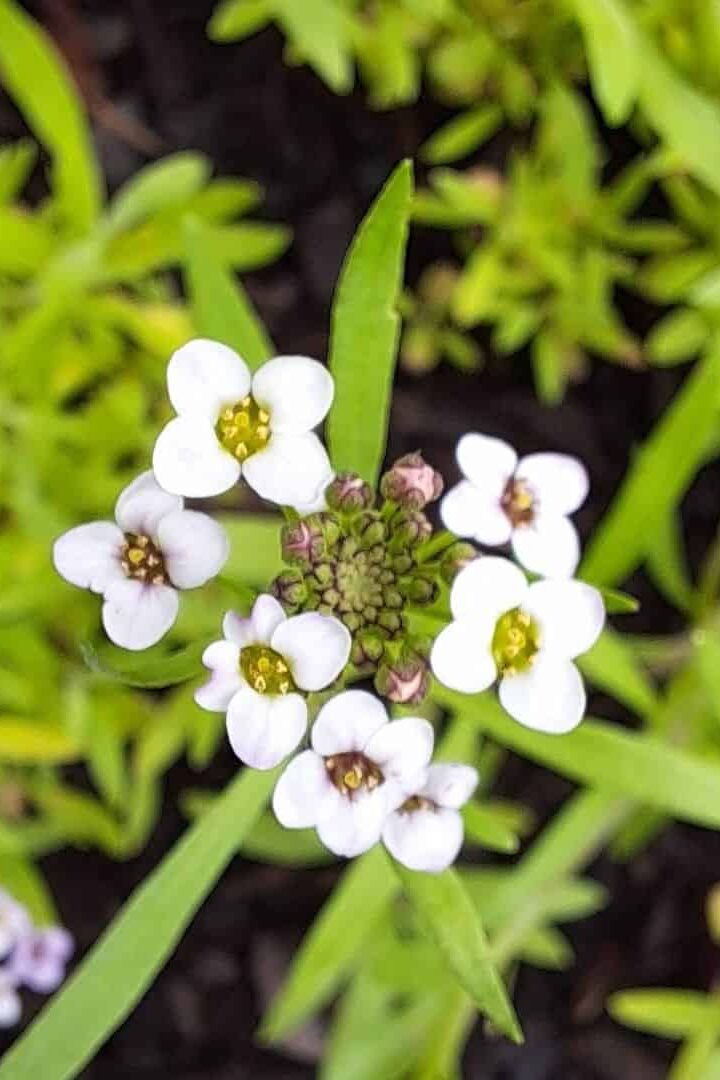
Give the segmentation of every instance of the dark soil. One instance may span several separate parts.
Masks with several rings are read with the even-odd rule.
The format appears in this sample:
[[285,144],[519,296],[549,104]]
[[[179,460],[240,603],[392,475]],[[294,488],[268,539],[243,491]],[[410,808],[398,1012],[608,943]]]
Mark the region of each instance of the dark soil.
[[[271,29],[238,46],[213,46],[203,33],[212,5],[206,0],[112,0],[74,5],[71,0],[49,0],[31,6],[61,42],[93,107],[98,144],[110,187],[115,188],[149,157],[108,128],[107,102],[133,120],[132,139],[159,153],[194,147],[209,153],[219,173],[252,177],[266,188],[265,216],[292,225],[296,241],[280,264],[248,279],[248,288],[282,350],[325,355],[329,303],[342,256],[363,212],[398,159],[412,154],[445,114],[427,98],[415,107],[384,114],[370,113],[360,95],[337,99],[308,71],[283,66],[281,38]],[[517,983],[517,1004],[528,1042],[518,1049],[475,1032],[468,1048],[464,1075],[473,1080],[647,1080],[665,1076],[672,1046],[621,1029],[605,1016],[602,1005],[608,992],[624,986],[663,985],[707,988],[717,977],[718,957],[704,929],[703,902],[720,866],[720,835],[675,824],[628,868],[603,859],[592,868],[612,897],[609,907],[571,932],[578,963],[563,975],[523,968]],[[236,860],[194,922],[178,951],[136,1011],[83,1074],[89,1080],[221,1080],[266,1077],[287,1080],[314,1077],[323,1042],[320,1022],[277,1052],[254,1044],[253,1030],[304,931],[330,891],[338,871],[289,871]],[[578,454],[592,470],[593,493],[578,520],[586,537],[600,518],[628,463],[633,447],[648,431],[678,385],[675,373],[634,373],[597,361],[587,382],[570,392],[562,408],[544,411],[535,398],[526,362],[492,360],[481,374],[466,377],[446,368],[420,380],[400,375],[395,399],[391,456],[420,446],[450,481],[454,477],[453,448],[459,434],[474,429],[505,436],[522,450],[553,448]],[[135,887],[171,847],[185,826],[176,808],[176,794],[199,779],[181,764],[169,775],[165,810],[147,852],[129,863],[115,864],[96,854],[67,851],[43,861],[63,918],[85,952]],[[520,759],[512,759],[502,774],[502,792],[528,803],[545,821],[570,791],[569,785]],[[715,533],[717,473],[705,470],[685,503],[685,525],[694,562]],[[676,619],[641,578],[631,584],[643,601],[642,613],[623,622],[628,629],[658,633],[679,629]],[[410,278],[450,247],[441,233],[416,229],[411,242]],[[234,773],[234,758],[225,748],[201,782],[219,787]],[[642,332],[654,313],[627,300],[628,319]],[[0,100],[0,135],[15,132],[18,117]],[[592,711],[623,721],[615,704],[599,698]],[[491,160],[504,151],[502,139],[488,150]]]

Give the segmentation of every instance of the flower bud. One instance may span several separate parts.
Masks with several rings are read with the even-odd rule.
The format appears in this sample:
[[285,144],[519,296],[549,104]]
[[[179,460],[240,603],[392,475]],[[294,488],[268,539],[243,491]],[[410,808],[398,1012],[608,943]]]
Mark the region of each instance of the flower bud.
[[379,662],[383,655],[385,647],[385,639],[379,631],[374,629],[362,630],[355,638],[351,655],[352,661],[357,667],[362,668],[369,666],[374,667]]
[[357,527],[357,534],[363,547],[369,549],[374,547],[383,543],[387,534],[386,526],[374,513],[366,513],[359,519]]
[[420,453],[412,453],[401,457],[381,479],[380,488],[382,496],[410,510],[420,510],[439,497],[443,489],[443,480],[440,474],[427,463]]
[[390,543],[393,552],[400,552],[416,546],[428,538],[432,533],[432,525],[425,515],[419,511],[406,510],[392,518],[392,535]]
[[439,593],[439,587],[436,581],[431,578],[422,576],[418,576],[411,579],[407,589],[407,594],[410,601],[415,604],[420,605],[427,605],[431,604],[436,600]]
[[478,553],[472,544],[463,541],[459,541],[447,549],[443,556],[440,567],[440,572],[443,579],[447,584],[451,584],[462,569],[478,557]]
[[378,626],[386,630],[393,635],[400,633],[403,627],[404,623],[402,615],[395,611],[385,609],[380,612],[377,620]]
[[308,590],[302,574],[297,570],[288,570],[276,577],[271,587],[272,594],[288,609],[295,608],[306,601],[308,597]]
[[316,518],[312,517],[287,524],[281,529],[281,547],[283,559],[287,562],[292,564],[309,565],[324,554],[325,543],[322,529]]
[[358,475],[351,473],[342,473],[336,477],[326,490],[326,500],[329,507],[334,510],[351,513],[372,507],[374,500],[374,493],[371,487]]
[[398,704],[415,705],[423,701],[427,693],[429,682],[429,670],[427,662],[421,657],[415,654],[410,654],[400,658],[392,664],[384,664],[379,668],[374,681],[375,688],[380,695]]

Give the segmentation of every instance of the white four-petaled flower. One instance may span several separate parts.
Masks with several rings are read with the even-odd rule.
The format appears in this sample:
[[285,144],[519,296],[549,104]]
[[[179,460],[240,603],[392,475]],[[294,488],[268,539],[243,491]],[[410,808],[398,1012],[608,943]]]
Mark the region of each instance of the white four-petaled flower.
[[481,557],[464,568],[454,581],[449,602],[454,619],[437,637],[431,655],[432,668],[439,681],[452,689],[466,693],[479,693],[499,679],[499,698],[506,711],[524,726],[544,732],[566,733],[581,721],[586,703],[584,684],[572,659],[587,651],[596,641],[604,625],[605,613],[601,594],[591,586],[575,580],[544,580],[529,585],[522,571],[507,559],[496,557]]
[[115,507],[116,522],[100,521],[78,526],[63,534],[54,545],[53,557],[57,571],[70,583],[103,595],[102,621],[107,635],[115,644],[130,650],[142,650],[158,642],[176,621],[179,605],[178,590],[197,588],[216,576],[227,560],[229,549],[227,537],[221,526],[205,514],[184,509],[183,498],[168,493],[159,486],[152,472],[142,474],[121,493]]
[[469,765],[438,763],[429,766],[427,772],[398,809],[389,814],[382,831],[382,841],[394,858],[412,870],[438,873],[450,866],[459,854],[463,840],[463,822],[459,810],[470,798],[477,785],[478,777],[476,770]]
[[11,980],[18,984],[23,984],[35,992],[46,994],[53,992],[64,981],[66,965],[74,949],[73,938],[63,927],[52,926],[33,930],[20,937],[8,961],[7,972]]
[[233,750],[244,763],[259,769],[271,769],[296,748],[307,728],[307,705],[302,693],[318,691],[328,686],[336,679],[348,662],[352,638],[344,624],[334,617],[311,612],[288,618],[279,602],[270,595],[262,595],[256,600],[250,618],[242,618],[232,612],[226,614],[223,624],[224,639],[207,646],[202,661],[212,672],[210,680],[195,692],[195,700],[202,707],[211,711],[227,712],[227,730]]
[[6,971],[0,969],[0,1030],[14,1026],[19,1022],[22,1012],[22,1003],[16,984]]
[[0,889],[0,961],[2,961],[13,948],[18,940],[30,930],[31,923],[25,908],[14,900],[5,890]]
[[587,471],[580,461],[568,455],[553,453],[535,453],[519,459],[513,447],[499,439],[472,432],[460,439],[455,453],[464,479],[447,493],[441,504],[441,516],[446,527],[458,535],[475,539],[478,543],[492,547],[511,543],[516,558],[531,572],[550,577],[572,577],[579,562],[580,547],[577,532],[569,517],[585,501],[589,486]]
[[235,351],[217,342],[199,339],[182,346],[171,358],[167,371],[168,392],[177,416],[166,425],[155,445],[153,464],[158,480],[166,490],[190,497],[205,497],[220,494],[233,486],[241,475],[262,498],[302,510],[317,503],[333,475],[327,453],[314,431],[328,413],[335,392],[332,376],[319,362],[302,356],[279,356],[265,363],[253,375]]
[[422,718],[403,718],[389,722],[387,713],[381,702],[365,691],[345,691],[329,701],[320,711],[311,733],[311,748],[302,752],[290,762],[277,783],[273,798],[273,808],[280,823],[289,828],[315,828],[322,843],[336,855],[353,857],[367,850],[380,840],[388,814],[403,804],[430,761],[434,739],[432,726]]

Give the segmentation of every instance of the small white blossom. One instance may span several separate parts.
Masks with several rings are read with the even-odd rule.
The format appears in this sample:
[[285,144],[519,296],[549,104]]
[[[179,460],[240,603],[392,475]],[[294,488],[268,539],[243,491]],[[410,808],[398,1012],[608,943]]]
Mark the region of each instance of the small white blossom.
[[329,686],[347,665],[351,647],[351,636],[344,624],[334,617],[311,612],[288,618],[279,602],[270,595],[262,595],[255,601],[250,618],[242,618],[231,612],[226,614],[223,624],[224,639],[207,646],[202,661],[212,672],[210,680],[195,692],[195,702],[209,711],[227,712],[227,731],[233,750],[244,763],[258,769],[271,769],[296,748],[307,728],[307,705],[301,691],[314,692]]
[[535,453],[520,459],[512,447],[500,439],[473,433],[460,438],[456,452],[457,460],[465,479],[449,491],[441,505],[441,516],[447,528],[458,535],[472,538],[481,544],[492,547],[510,543],[518,560],[531,572],[550,577],[572,577],[579,562],[580,547],[577,532],[569,518],[585,501],[589,487],[587,471],[580,461],[571,456],[555,453]]
[[20,1020],[22,1013],[22,1004],[15,983],[5,970],[0,969],[0,1030],[15,1026]]
[[382,830],[382,841],[394,858],[412,870],[438,873],[449,867],[455,860],[461,849],[463,838],[463,822],[459,810],[470,798],[477,785],[478,777],[476,770],[468,765],[439,763],[430,765],[425,776],[400,807],[389,815]]
[[179,605],[178,589],[191,589],[204,584],[218,573],[226,562],[229,552],[227,537],[222,527],[205,514],[184,509],[183,498],[166,493],[158,484],[152,472],[142,474],[120,494],[115,509],[116,522],[102,521],[78,526],[68,531],[55,542],[53,554],[55,568],[66,581],[104,596],[102,619],[107,636],[116,644],[130,650],[142,650],[158,642],[176,621]]
[[454,620],[436,637],[431,656],[432,669],[440,682],[454,690],[471,694],[481,692],[499,678],[499,700],[508,713],[525,726],[542,732],[564,733],[573,729],[583,717],[586,701],[584,686],[573,659],[591,648],[604,627],[605,612],[601,594],[591,586],[574,580],[544,580],[529,585],[522,571],[507,559],[496,557],[480,557],[459,572],[451,591],[450,604]]
[[252,375],[245,363],[233,350],[217,342],[199,339],[189,342],[172,356],[167,371],[168,392],[177,416],[163,429],[155,445],[153,464],[159,483],[168,491],[191,497],[213,496],[230,489],[242,476],[260,496],[273,502],[301,509],[316,503],[332,474],[327,453],[314,431],[328,413],[335,392],[331,374],[317,361],[301,356],[279,356],[267,362]]
[[14,947],[17,941],[31,929],[31,923],[25,908],[14,900],[6,891],[0,889],[0,960],[3,960]]
[[353,857],[367,850],[379,841],[388,815],[404,802],[418,776],[426,769],[432,753],[434,736],[432,726],[422,718],[403,718],[389,722],[385,708],[375,697],[363,691],[345,691],[329,701],[320,711],[311,733],[311,749],[302,752],[289,763],[276,785],[272,806],[280,823],[289,828],[315,827],[322,843],[336,855]]
[[51,993],[63,982],[67,963],[74,949],[73,937],[63,928],[55,926],[39,929],[34,929],[20,937],[7,962],[7,973],[17,986],[21,984],[38,993],[47,994]]

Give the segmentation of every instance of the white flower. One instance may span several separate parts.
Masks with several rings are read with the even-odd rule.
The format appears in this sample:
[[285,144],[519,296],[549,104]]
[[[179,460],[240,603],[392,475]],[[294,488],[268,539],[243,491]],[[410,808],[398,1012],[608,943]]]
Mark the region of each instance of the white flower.
[[7,972],[0,968],[0,1030],[15,1026],[20,1020],[22,1012],[22,1004],[14,982]]
[[179,604],[178,589],[191,589],[204,584],[218,573],[229,555],[228,541],[223,529],[207,515],[183,509],[183,498],[166,493],[158,484],[152,472],[142,474],[120,494],[115,509],[116,522],[100,521],[75,527],[60,537],[54,545],[53,557],[56,570],[70,583],[103,595],[102,621],[108,637],[116,644],[129,650],[142,650],[158,642],[176,621]]
[[345,691],[329,701],[320,711],[311,733],[312,748],[301,753],[289,763],[276,785],[272,806],[280,823],[289,828],[315,827],[323,844],[334,854],[351,857],[366,851],[379,841],[387,816],[404,802],[418,776],[427,766],[432,753],[434,736],[432,726],[422,718],[403,718],[389,722],[385,708],[375,697],[363,691]]
[[217,495],[232,487],[241,475],[260,496],[274,502],[299,508],[314,504],[321,497],[323,484],[328,482],[332,472],[326,451],[313,431],[327,415],[334,396],[332,375],[317,361],[301,356],[279,356],[267,362],[253,375],[235,351],[217,342],[199,339],[189,342],[172,356],[167,370],[168,393],[177,415],[162,431],[155,445],[153,464],[159,483],[168,491],[196,498]]
[[587,699],[580,674],[571,660],[591,648],[604,626],[605,612],[601,594],[589,585],[573,580],[544,580],[529,585],[522,571],[506,558],[482,557],[469,564],[458,575],[451,590],[450,605],[455,620],[439,634],[432,649],[431,664],[438,681],[455,690],[472,694],[485,690],[498,678],[500,701],[506,711],[523,725],[543,732],[566,733],[581,721]]
[[74,949],[73,937],[63,928],[55,926],[41,929],[34,929],[20,938],[9,959],[7,966],[7,974],[15,983],[24,985],[36,992],[46,994],[53,992],[64,981],[66,965]]
[[396,860],[413,870],[439,872],[450,866],[456,859],[463,842],[463,822],[459,810],[470,798],[477,785],[478,777],[476,770],[468,765],[439,763],[430,765],[425,776],[400,807],[389,815],[382,830],[383,843]]
[[568,516],[578,509],[586,499],[589,486],[587,471],[580,461],[571,456],[554,453],[534,453],[519,460],[515,450],[500,439],[474,433],[465,435],[458,443],[456,457],[465,479],[448,492],[441,505],[441,516],[447,528],[458,535],[475,539],[479,543],[493,548],[510,542],[517,559],[531,572],[550,577],[572,577],[579,562],[580,547],[577,532]]
[[14,948],[19,939],[31,930],[31,922],[26,910],[22,905],[17,902],[5,891],[0,888],[0,961]]
[[227,712],[227,729],[232,748],[241,761],[257,769],[271,769],[296,748],[307,728],[307,705],[300,691],[313,692],[329,686],[348,663],[351,646],[350,632],[338,619],[312,612],[288,618],[279,602],[269,594],[256,599],[250,618],[242,618],[231,612],[226,614],[223,624],[224,639],[207,646],[202,661],[212,672],[210,680],[194,694],[197,704],[210,711]]

